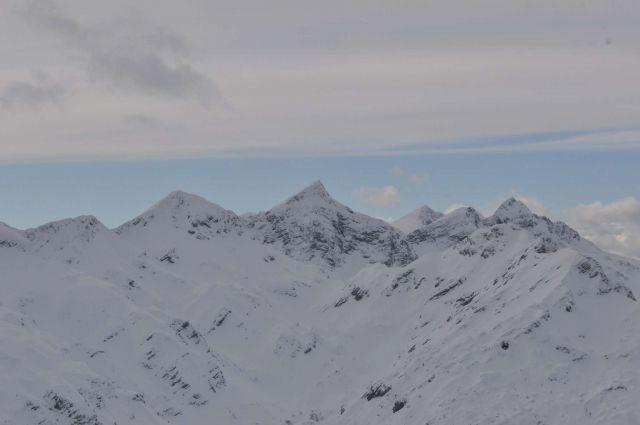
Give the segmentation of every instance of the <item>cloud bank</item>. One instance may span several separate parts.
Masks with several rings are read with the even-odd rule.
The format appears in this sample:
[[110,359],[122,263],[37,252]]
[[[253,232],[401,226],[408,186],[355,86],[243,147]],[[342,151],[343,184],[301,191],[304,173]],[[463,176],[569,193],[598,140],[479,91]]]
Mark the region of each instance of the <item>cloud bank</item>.
[[640,259],[640,201],[632,196],[608,203],[596,202],[589,204],[577,206],[569,211],[569,223],[586,238],[591,240],[605,250],[625,256],[634,257]]
[[[640,14],[640,3],[634,0],[612,2],[500,0],[477,1],[463,0],[418,2],[388,1],[347,2],[332,0],[314,4],[284,0],[264,1],[194,0],[186,3],[161,0],[90,2],[79,0],[5,0],[0,11],[0,88],[5,88],[0,161],[218,156],[337,155],[410,155],[456,153],[621,150],[640,149],[640,85],[634,84],[640,71],[640,29],[635,18]],[[122,116],[148,115],[174,131],[162,137],[153,129],[131,128]],[[49,73],[59,88],[26,83],[34,70]],[[16,81],[35,86],[15,87]]]

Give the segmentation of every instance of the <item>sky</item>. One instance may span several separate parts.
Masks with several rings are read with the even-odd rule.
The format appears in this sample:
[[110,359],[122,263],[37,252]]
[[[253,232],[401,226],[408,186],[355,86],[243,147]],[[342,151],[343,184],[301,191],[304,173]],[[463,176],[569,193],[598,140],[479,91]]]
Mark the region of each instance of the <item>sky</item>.
[[640,3],[636,0],[484,0],[371,0],[304,2],[297,0],[197,0],[175,1],[0,0],[0,220],[21,229],[68,216],[92,213],[112,227],[138,213],[173,189],[192,191],[237,212],[265,210],[315,180],[322,180],[335,198],[359,210],[383,218],[396,218],[423,203],[444,211],[458,205],[472,205],[487,213],[507,196],[518,196],[538,211],[566,221],[606,249],[640,258],[640,209],[637,166],[640,155]]

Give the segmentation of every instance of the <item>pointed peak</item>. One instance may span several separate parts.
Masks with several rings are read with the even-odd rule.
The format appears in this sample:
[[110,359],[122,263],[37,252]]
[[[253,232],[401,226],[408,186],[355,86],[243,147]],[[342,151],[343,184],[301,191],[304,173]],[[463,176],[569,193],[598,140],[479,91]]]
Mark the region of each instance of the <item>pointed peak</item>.
[[319,180],[317,180],[299,192],[296,196],[302,195],[305,196],[311,196],[330,197],[330,196],[325,187],[323,183]]
[[284,204],[289,205],[303,201],[314,201],[320,200],[327,201],[331,203],[335,202],[326,189],[322,182],[318,180],[313,183],[302,190],[295,195],[288,199]]
[[529,216],[533,214],[527,206],[522,202],[513,197],[511,197],[506,200],[498,207],[493,215],[494,217],[505,218],[513,218],[518,217]]

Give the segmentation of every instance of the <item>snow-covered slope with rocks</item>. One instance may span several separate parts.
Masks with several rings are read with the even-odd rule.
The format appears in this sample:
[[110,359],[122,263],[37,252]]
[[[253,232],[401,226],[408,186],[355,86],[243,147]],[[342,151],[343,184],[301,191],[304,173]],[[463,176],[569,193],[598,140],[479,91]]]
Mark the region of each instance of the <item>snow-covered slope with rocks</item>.
[[67,219],[22,232],[0,222],[0,425],[8,424],[347,424],[630,424],[638,422],[640,347],[640,263],[603,252],[565,225],[531,213],[522,203],[510,198],[486,219],[470,207],[424,220],[414,213],[407,235],[381,221],[355,212],[331,198],[320,183],[316,183],[265,213],[240,216],[194,195],[176,191],[138,217],[111,231],[92,216]]

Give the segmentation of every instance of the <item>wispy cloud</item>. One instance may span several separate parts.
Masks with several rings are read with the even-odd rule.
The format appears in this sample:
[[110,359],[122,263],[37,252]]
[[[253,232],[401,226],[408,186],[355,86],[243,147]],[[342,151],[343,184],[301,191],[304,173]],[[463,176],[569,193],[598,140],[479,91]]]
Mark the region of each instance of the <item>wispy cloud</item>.
[[454,203],[449,205],[443,210],[444,215],[445,214],[448,214],[460,208],[466,207],[467,205],[460,203]]
[[387,207],[399,204],[401,201],[400,194],[397,188],[391,185],[387,185],[382,187],[364,187],[356,188],[352,193],[354,199],[364,203],[378,207]]

